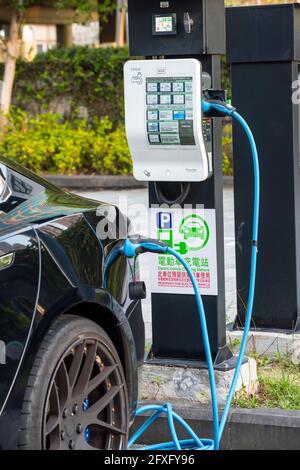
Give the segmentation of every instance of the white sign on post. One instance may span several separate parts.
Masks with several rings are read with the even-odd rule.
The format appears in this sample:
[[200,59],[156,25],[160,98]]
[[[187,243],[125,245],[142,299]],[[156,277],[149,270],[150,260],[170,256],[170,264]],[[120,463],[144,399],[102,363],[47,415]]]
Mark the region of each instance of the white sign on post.
[[[184,210],[182,209],[151,209],[151,237],[165,242],[182,256],[192,269],[194,273],[202,295],[218,296],[217,267],[216,224],[216,217],[215,210],[197,209]],[[163,255],[151,256],[151,289],[152,293],[186,294],[193,294],[194,292],[188,275],[183,267],[175,257],[169,254]]]

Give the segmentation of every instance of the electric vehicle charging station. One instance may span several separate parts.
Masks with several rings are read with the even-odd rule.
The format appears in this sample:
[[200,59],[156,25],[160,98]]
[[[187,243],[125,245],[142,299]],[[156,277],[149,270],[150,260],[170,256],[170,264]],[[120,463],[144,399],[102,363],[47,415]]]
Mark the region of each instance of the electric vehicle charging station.
[[[223,96],[221,90],[221,54],[225,54],[225,9],[223,0],[172,0],[168,1],[150,0],[144,2],[128,0],[129,24],[129,44],[131,57],[146,57],[143,61],[130,61],[125,68],[126,129],[134,164],[134,173],[137,179],[149,182],[149,205],[153,205],[202,206],[207,210],[211,210],[215,219],[214,247],[216,259],[215,283],[217,287],[213,295],[205,295],[204,299],[214,362],[221,367],[228,368],[228,361],[232,357],[226,345],[224,254],[222,161],[220,120],[202,116],[201,103],[204,92],[211,98]],[[197,320],[193,292],[179,294],[156,292],[152,294],[152,314],[153,344],[149,362],[162,364],[179,363],[205,367],[205,352],[197,333]]]
[[[225,44],[225,35],[221,35],[216,42],[215,30],[225,33],[224,2],[220,0],[198,1],[190,0],[183,6],[180,0],[164,1],[150,0],[146,7],[136,0],[129,0],[129,13],[130,51],[132,55],[147,56],[148,60],[127,62],[124,69],[125,81],[125,115],[127,139],[132,153],[135,177],[150,182],[149,200],[151,208],[156,204],[176,205],[177,210],[187,204],[194,206],[201,205],[212,212],[215,219],[214,236],[216,263],[214,268],[217,281],[216,290],[212,295],[205,295],[195,273],[179,247],[163,240],[131,235],[112,255],[112,260],[120,254],[128,258],[135,258],[144,253],[158,254],[162,257],[169,255],[182,266],[187,278],[191,282],[193,296],[187,291],[171,293],[156,293],[152,295],[153,347],[147,364],[199,367],[207,367],[209,379],[213,421],[213,439],[198,437],[188,424],[174,411],[170,403],[149,405],[139,408],[136,412],[136,417],[149,410],[152,414],[130,439],[128,445],[129,449],[137,442],[145,431],[164,413],[167,417],[172,441],[145,447],[144,450],[218,450],[227,421],[243,364],[254,304],[257,259],[260,199],[260,178],[258,154],[254,137],[247,123],[234,107],[226,103],[225,94],[220,89],[220,56]],[[240,124],[246,134],[251,149],[254,180],[253,203],[253,215],[249,288],[245,326],[239,355],[234,359],[226,346],[224,264],[221,126],[212,118],[230,116]],[[221,370],[235,369],[220,421],[215,372],[217,367]],[[199,227],[185,227],[182,221],[181,230],[186,238],[189,234],[203,236]],[[179,440],[175,426],[176,421],[188,433],[189,439]],[[209,74],[212,87],[203,93],[202,86]],[[209,46],[209,38],[212,31],[215,40]],[[178,184],[177,193],[174,184]]]

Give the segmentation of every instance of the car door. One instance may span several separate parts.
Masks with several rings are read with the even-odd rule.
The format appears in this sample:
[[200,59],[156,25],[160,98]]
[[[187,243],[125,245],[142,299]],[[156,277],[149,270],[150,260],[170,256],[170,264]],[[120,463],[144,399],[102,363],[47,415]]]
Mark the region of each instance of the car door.
[[38,296],[40,270],[39,261],[40,257],[38,240],[33,229],[27,229],[29,231],[9,236],[4,238],[0,236],[0,411],[5,402],[22,358],[23,353],[26,346],[26,342],[29,336],[34,315]]

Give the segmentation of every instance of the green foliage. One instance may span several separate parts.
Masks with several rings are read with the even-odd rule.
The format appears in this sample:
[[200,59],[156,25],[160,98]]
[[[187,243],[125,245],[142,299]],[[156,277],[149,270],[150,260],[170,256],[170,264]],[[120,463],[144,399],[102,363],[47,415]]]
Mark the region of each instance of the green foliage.
[[128,59],[128,48],[95,48],[73,46],[75,47],[64,49],[55,49],[43,54],[38,54],[33,62],[18,60],[13,102],[16,106],[33,114],[38,114],[46,112],[52,107],[54,102],[62,104],[68,102],[67,118],[72,118],[76,115],[79,107],[86,107],[90,118],[97,117],[101,119],[108,115],[115,126],[124,120],[123,84],[123,65]]
[[229,347],[232,353],[232,354],[236,354],[239,350],[241,343],[241,339],[237,338],[233,339],[230,339],[230,342]]
[[75,14],[81,18],[83,17],[87,22],[89,20],[93,12],[98,12],[101,17],[101,22],[107,21],[109,15],[113,13],[117,8],[117,0],[57,0],[55,7],[59,9],[60,8],[71,8],[75,10]]
[[11,114],[5,135],[0,144],[0,154],[18,162],[32,170],[41,173],[74,174],[78,173],[128,175],[132,170],[130,153],[127,145],[124,128],[120,126],[113,130],[112,124],[108,118],[100,120],[96,119],[91,123],[85,120],[77,120],[73,122],[62,120],[61,116],[48,113],[32,117],[20,109]]
[[235,406],[239,407],[240,408],[251,409],[260,407],[259,406],[259,401],[257,396],[255,395],[248,395],[245,389],[242,389],[237,395],[234,402]]
[[227,176],[232,176],[233,174],[232,150],[232,125],[228,123],[226,123],[223,127],[222,141],[223,155],[223,174]]
[[[123,67],[128,58],[128,48],[92,48],[75,46],[67,49],[55,49],[37,56],[33,62],[18,61],[13,101],[16,108],[23,111],[14,113],[9,128],[11,136],[6,136],[1,148],[5,145],[5,150],[15,159],[39,172],[75,173],[92,171],[98,173],[129,174],[132,166],[127,164],[129,153],[123,127],[124,120]],[[225,124],[223,135],[223,170],[225,175],[232,175],[233,171],[232,167],[231,128],[230,124]],[[103,121],[108,116],[111,128],[105,131],[106,139],[101,139],[102,128],[96,128],[100,135],[98,140],[96,133],[95,122]],[[223,57],[223,86],[228,89],[230,85],[229,71]],[[81,108],[87,109],[88,122],[77,119]],[[18,133],[20,148],[16,147],[15,137]],[[85,156],[83,162],[79,161],[86,153],[90,149],[89,159]],[[89,144],[91,134],[94,139],[93,146]],[[11,138],[11,146],[7,145]],[[79,150],[79,143],[83,147]],[[115,131],[110,135],[111,130]]]
[[244,408],[256,408],[261,407],[286,409],[295,410],[300,410],[300,366],[293,363],[291,359],[288,355],[283,355],[278,353],[272,361],[270,359],[262,357],[256,357],[258,368],[258,375],[259,381],[257,393],[249,397],[243,389],[237,396],[235,402],[236,406]]
[[131,174],[132,170],[131,157],[127,143],[124,127],[120,127],[103,138],[95,140],[93,150],[91,154],[92,162],[92,169],[99,174],[126,175]]
[[107,16],[115,11],[117,7],[117,0],[57,0],[56,2],[44,0],[0,0],[0,6],[8,6],[16,10],[21,11],[32,5],[43,6],[47,6],[47,4],[59,10],[65,8],[74,10],[74,17],[75,19],[77,14],[81,19],[84,14],[85,19],[89,20],[93,12],[97,12],[102,15],[102,20],[107,18]]
[[283,373],[278,377],[274,376],[268,377],[261,377],[259,385],[259,393],[258,393],[249,397],[243,390],[239,395],[236,401],[236,406],[243,408],[256,408],[260,407],[277,408],[291,410],[300,410],[300,385],[296,378],[284,373]]
[[16,10],[20,11],[26,8],[32,4],[36,3],[38,3],[33,0],[0,0],[0,6],[4,6],[12,8]]
[[228,63],[226,61],[226,57],[224,56],[223,55],[221,59],[222,69],[222,89],[226,90],[228,99],[231,100],[232,95],[231,94],[231,84],[230,71],[230,67]]

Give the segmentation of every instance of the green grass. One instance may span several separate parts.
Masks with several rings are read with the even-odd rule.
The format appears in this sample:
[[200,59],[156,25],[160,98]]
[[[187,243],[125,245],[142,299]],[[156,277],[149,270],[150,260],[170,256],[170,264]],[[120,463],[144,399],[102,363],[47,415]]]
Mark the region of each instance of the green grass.
[[239,353],[238,352],[238,351],[241,345],[241,339],[235,338],[237,339],[230,339],[230,342],[229,347],[233,354]]
[[245,408],[257,408],[261,407],[272,408],[278,408],[288,410],[300,410],[300,366],[293,364],[289,356],[283,356],[278,354],[274,360],[270,360],[262,357],[256,358],[258,367],[258,377],[259,381],[257,393],[249,397],[243,390],[238,394],[235,400],[235,406]]
[[146,341],[145,346],[145,353],[149,353],[151,349],[152,345],[152,342],[150,341]]

